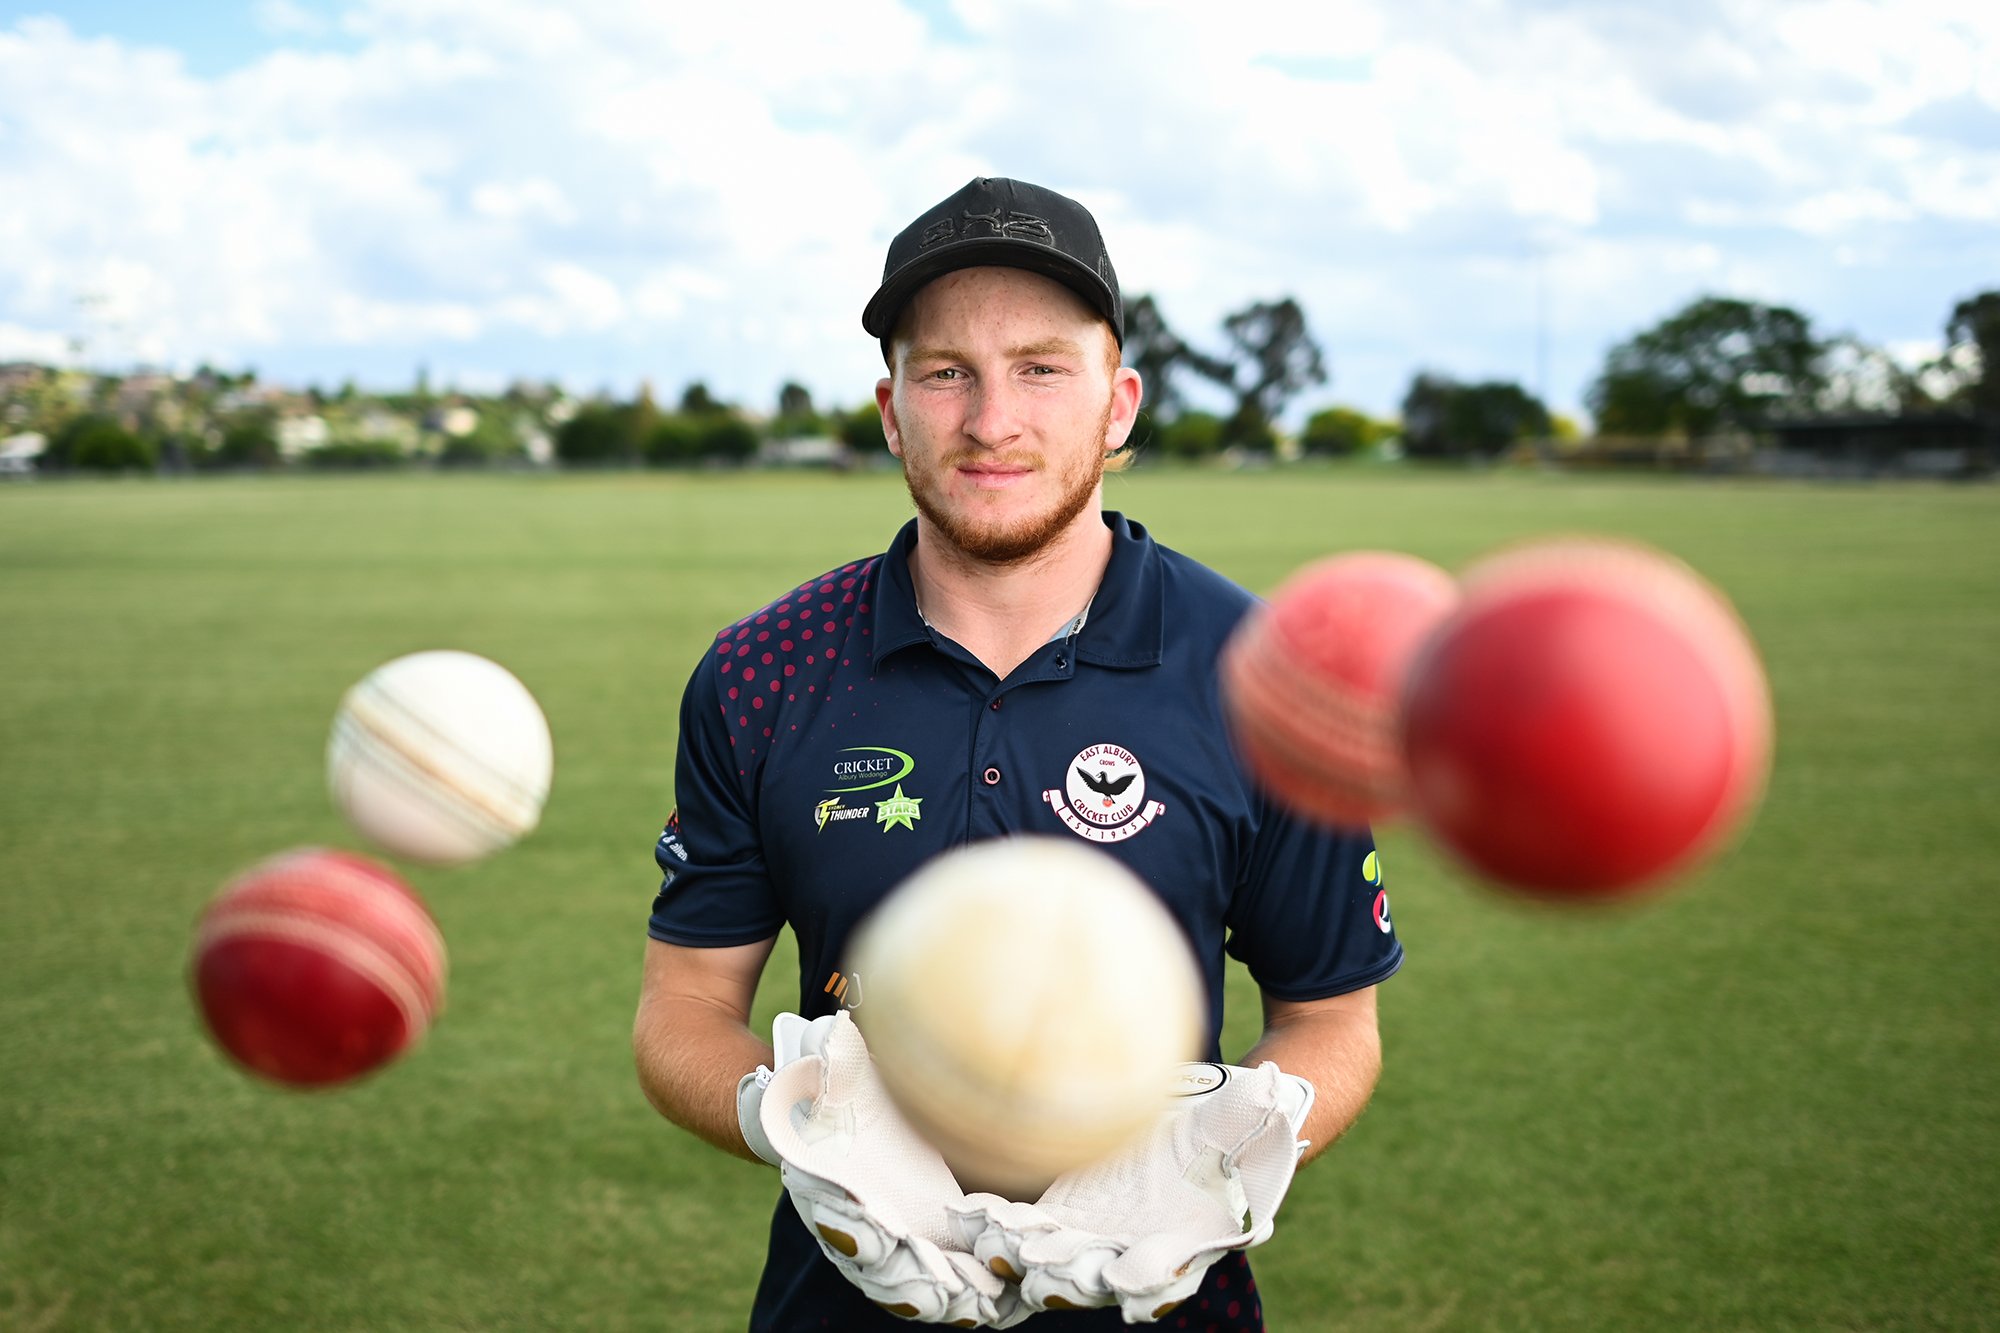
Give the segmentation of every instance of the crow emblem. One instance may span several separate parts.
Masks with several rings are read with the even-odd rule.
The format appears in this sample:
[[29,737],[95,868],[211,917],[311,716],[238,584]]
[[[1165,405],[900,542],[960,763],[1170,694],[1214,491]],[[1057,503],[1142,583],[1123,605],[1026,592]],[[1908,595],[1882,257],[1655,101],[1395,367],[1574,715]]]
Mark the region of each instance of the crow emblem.
[[1103,797],[1105,806],[1110,807],[1115,804],[1115,798],[1123,794],[1135,779],[1136,773],[1113,779],[1107,770],[1095,776],[1085,769],[1077,768],[1076,772],[1086,785]]

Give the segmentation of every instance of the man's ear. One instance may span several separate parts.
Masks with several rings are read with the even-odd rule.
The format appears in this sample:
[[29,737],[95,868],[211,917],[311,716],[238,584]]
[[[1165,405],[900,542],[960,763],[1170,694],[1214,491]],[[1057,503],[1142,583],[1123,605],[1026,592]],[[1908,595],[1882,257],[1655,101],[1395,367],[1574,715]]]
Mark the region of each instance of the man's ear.
[[1112,406],[1104,447],[1106,453],[1114,452],[1125,444],[1135,426],[1137,413],[1143,398],[1143,385],[1139,373],[1131,368],[1121,366],[1114,373],[1112,388]]
[[876,398],[883,425],[885,438],[889,452],[899,459],[903,456],[894,403],[894,378],[886,377],[879,380],[876,386]]

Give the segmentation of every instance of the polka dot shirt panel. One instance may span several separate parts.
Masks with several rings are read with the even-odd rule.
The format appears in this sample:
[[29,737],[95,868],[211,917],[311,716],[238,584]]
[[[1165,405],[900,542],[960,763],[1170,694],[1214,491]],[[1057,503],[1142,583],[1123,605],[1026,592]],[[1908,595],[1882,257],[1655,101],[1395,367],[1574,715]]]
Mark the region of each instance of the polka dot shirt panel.
[[[717,633],[713,652],[717,659],[718,709],[728,724],[742,774],[780,738],[820,723],[821,714],[839,712],[826,706],[852,689],[840,676],[859,665],[864,674],[873,667],[868,618],[881,556],[846,563],[806,581]],[[831,716],[824,723],[837,726],[839,716]]]

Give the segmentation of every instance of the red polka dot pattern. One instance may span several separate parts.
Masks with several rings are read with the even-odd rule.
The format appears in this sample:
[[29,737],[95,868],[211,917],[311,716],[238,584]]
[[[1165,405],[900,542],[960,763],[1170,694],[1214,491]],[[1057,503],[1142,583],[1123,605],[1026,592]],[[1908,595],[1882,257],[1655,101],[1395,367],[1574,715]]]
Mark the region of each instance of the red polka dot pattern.
[[868,598],[880,561],[880,556],[847,564],[798,585],[781,598],[720,631],[716,637],[717,672],[725,701],[719,709],[732,725],[731,745],[746,736],[744,760],[754,760],[780,727],[789,735],[814,720],[811,712],[788,717],[788,705],[815,711],[831,694],[836,660],[842,669],[870,666],[865,622],[855,634],[857,618],[868,616]]

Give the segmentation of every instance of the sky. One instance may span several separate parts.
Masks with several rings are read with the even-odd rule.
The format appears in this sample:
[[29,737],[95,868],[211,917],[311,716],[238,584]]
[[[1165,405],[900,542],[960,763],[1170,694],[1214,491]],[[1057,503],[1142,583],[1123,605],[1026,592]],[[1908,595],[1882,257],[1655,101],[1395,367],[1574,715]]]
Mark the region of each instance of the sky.
[[858,319],[898,229],[977,174],[1026,178],[1082,200],[1097,216],[1128,300],[1149,292],[1184,339],[1219,350],[1221,318],[1257,300],[1298,299],[1332,372],[1289,415],[1336,403],[1392,415],[1416,371],[1516,382],[1576,416],[1608,349],[1703,294],[1783,304],[1913,362],[1934,354],[1954,303],[2000,284],[2000,5],[1988,0],[1687,0],[1672,6],[1593,0],[1200,0],[867,0],[671,5],[632,0],[248,0],[244,3],[0,0],[0,358],[103,368],[222,366],[291,385],[434,386],[493,392],[519,376],[628,397],[645,381],[665,400],[699,379],[720,397],[766,411],[789,379],[827,406],[868,402],[882,363]]

